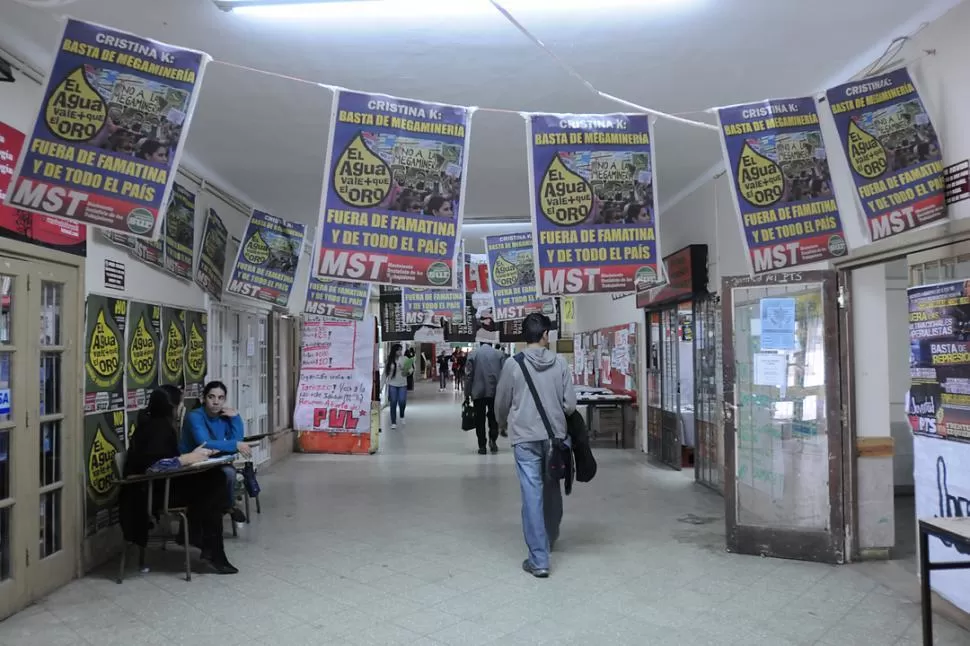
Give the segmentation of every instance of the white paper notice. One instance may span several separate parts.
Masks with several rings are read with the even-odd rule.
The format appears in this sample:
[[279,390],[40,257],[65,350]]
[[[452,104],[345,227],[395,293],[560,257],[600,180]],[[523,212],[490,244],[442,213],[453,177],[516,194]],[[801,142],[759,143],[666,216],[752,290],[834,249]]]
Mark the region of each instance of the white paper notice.
[[758,385],[773,386],[782,388],[783,392],[782,397],[787,385],[787,356],[773,353],[755,353],[754,358],[754,384]]
[[751,336],[761,336],[761,322],[760,318],[754,318],[750,320],[750,330]]

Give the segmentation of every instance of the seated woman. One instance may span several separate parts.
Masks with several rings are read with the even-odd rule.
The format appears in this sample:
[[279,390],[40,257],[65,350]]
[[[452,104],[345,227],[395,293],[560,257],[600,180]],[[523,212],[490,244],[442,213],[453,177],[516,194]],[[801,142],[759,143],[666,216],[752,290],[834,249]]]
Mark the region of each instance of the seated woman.
[[[186,414],[183,423],[179,445],[181,452],[188,453],[202,445],[219,453],[233,454],[238,452],[248,457],[252,455],[249,445],[242,441],[244,437],[243,421],[236,410],[226,406],[227,387],[220,381],[211,381],[203,387],[202,405]],[[222,470],[225,476],[224,490],[226,494],[223,510],[229,514],[234,522],[246,522],[245,514],[235,504],[236,471],[232,465],[225,465]]]
[[[204,461],[217,451],[201,446],[180,455],[177,439],[177,421],[182,403],[182,392],[172,385],[163,385],[151,393],[148,405],[140,414],[130,444],[124,468],[124,476],[172,470]],[[224,501],[222,472],[216,468],[171,479],[169,507],[187,506],[191,542],[202,550],[202,557],[218,574],[233,574],[239,571],[229,563],[224,550],[222,520]],[[143,547],[147,544],[150,519],[146,513],[148,489],[146,484],[122,486],[121,508],[122,527],[126,540]],[[154,481],[153,504],[156,508],[162,504],[164,493],[164,482]]]

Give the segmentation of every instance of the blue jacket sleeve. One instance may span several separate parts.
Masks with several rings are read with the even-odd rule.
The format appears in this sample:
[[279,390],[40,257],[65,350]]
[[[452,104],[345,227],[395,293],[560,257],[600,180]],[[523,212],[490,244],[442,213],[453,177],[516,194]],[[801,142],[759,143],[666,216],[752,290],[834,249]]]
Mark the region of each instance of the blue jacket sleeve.
[[[244,429],[244,424],[242,420],[241,415],[237,414],[236,416],[229,418],[233,441],[236,442],[242,442],[245,436]],[[235,443],[233,446],[233,451],[235,451]]]
[[[219,440],[215,440],[211,438],[201,415],[193,415],[186,416],[186,421],[187,429],[194,444],[193,449],[203,444],[208,448],[224,453],[236,453],[237,449],[236,445],[237,441],[232,439]],[[242,424],[240,420],[239,425],[241,431]],[[240,434],[240,441],[242,437]]]

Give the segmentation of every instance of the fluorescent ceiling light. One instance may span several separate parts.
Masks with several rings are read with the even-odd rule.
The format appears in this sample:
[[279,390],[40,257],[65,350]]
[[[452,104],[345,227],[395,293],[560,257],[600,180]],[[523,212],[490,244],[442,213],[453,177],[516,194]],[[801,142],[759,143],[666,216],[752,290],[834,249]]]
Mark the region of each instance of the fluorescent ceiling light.
[[[380,17],[384,18],[468,15],[491,13],[496,11],[489,0],[212,0],[220,9],[247,16],[269,19],[291,19],[300,20],[316,18],[334,19],[343,17],[358,18]],[[572,11],[592,8],[590,0],[501,0],[501,4],[510,11],[563,13],[568,10]],[[596,0],[595,10],[626,8],[633,10],[655,10],[667,8],[686,8],[703,0]]]

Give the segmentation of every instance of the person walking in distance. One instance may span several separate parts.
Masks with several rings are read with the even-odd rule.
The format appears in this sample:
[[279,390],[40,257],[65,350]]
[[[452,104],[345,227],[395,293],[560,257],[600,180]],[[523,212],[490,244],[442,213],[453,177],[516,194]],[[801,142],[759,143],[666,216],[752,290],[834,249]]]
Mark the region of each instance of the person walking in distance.
[[405,358],[402,351],[401,343],[395,343],[391,347],[387,357],[383,373],[383,378],[388,390],[388,398],[390,406],[391,429],[397,429],[397,417],[399,408],[402,425],[405,423],[405,411],[407,400],[407,378]]
[[492,453],[497,453],[498,424],[495,415],[495,394],[506,356],[487,343],[481,343],[480,347],[471,352],[467,357],[465,367],[465,397],[472,400],[475,412],[479,454],[486,455],[486,422],[488,429],[488,447]]
[[413,348],[409,348],[404,354],[404,361],[407,384],[407,391],[414,391],[414,379],[415,351]]
[[447,387],[448,375],[450,368],[450,358],[442,348],[437,359],[437,367],[439,375],[439,392],[445,392]]
[[[550,351],[548,334],[553,325],[549,318],[539,313],[532,313],[523,322],[523,333],[527,346],[521,354],[504,363],[495,398],[496,417],[500,426],[508,429],[521,490],[523,531],[529,554],[522,566],[525,571],[539,578],[549,577],[550,553],[559,535],[562,512],[562,495],[559,482],[547,476],[545,461],[550,445],[549,433],[564,441],[567,436],[566,416],[576,410],[576,395],[569,368],[564,359]],[[528,370],[536,390],[536,397],[532,395],[523,370]],[[537,397],[551,426],[548,431],[537,406]],[[521,355],[522,365],[517,361]]]

